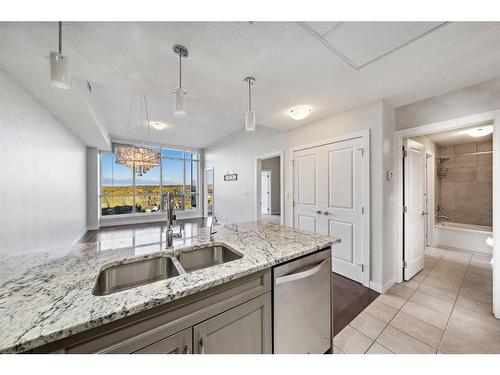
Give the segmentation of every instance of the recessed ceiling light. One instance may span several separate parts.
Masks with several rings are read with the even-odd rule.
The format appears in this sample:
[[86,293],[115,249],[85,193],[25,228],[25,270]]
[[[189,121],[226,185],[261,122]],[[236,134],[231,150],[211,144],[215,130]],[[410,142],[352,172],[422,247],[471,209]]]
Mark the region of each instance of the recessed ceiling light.
[[475,137],[480,137],[488,135],[492,133],[493,131],[493,126],[489,125],[490,126],[484,126],[471,129],[467,132],[470,136]]
[[309,116],[309,115],[312,111],[312,108],[306,105],[302,105],[291,108],[288,113],[291,118],[295,120],[300,120],[304,119]]
[[166,128],[167,126],[168,125],[164,123],[159,121],[151,121],[150,124],[152,127],[158,130],[162,130]]

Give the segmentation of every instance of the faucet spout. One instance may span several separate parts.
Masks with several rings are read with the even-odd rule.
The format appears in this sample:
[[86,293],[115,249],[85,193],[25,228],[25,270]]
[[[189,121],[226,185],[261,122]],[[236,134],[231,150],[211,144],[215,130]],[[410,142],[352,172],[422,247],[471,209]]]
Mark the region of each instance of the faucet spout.
[[210,226],[210,240],[212,241],[214,240],[213,235],[217,233],[218,232],[213,230],[214,224],[214,223],[218,223],[217,217],[215,216],[213,216],[212,219]]

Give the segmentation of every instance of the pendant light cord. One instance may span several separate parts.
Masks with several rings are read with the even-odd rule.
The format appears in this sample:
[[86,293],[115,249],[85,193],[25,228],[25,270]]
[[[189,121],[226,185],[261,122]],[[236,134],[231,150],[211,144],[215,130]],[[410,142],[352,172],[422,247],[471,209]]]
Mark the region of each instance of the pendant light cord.
[[249,90],[248,88],[249,92],[249,112],[253,111],[252,110],[251,94],[251,81],[250,79],[248,80]]
[[179,56],[179,89],[182,90],[182,53],[180,53]]
[[59,30],[59,54],[62,54],[62,22],[58,22]]

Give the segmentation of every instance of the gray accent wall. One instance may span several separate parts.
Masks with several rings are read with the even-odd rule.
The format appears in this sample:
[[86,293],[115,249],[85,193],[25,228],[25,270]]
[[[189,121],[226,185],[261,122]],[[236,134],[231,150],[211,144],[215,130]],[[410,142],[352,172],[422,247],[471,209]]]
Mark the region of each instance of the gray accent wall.
[[75,241],[86,229],[86,147],[76,136],[48,111],[29,93],[9,75],[0,69],[0,244],[0,254],[67,245]]

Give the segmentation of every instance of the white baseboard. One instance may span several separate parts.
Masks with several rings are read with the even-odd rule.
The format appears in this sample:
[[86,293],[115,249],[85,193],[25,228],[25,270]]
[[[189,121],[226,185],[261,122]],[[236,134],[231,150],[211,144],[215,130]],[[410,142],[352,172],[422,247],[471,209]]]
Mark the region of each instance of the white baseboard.
[[370,281],[369,285],[370,289],[374,290],[382,294],[387,292],[396,282],[396,280],[397,279],[393,278],[389,280],[389,281],[382,285],[381,284],[376,282]]

